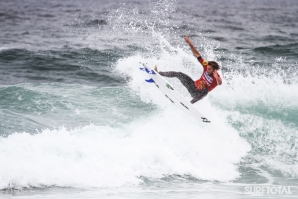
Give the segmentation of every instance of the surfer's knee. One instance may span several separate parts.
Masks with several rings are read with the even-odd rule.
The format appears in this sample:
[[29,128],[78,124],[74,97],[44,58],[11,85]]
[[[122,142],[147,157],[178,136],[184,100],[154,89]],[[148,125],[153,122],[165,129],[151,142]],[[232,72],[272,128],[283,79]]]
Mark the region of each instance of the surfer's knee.
[[191,100],[190,103],[193,104],[197,102],[199,100],[195,100],[195,98]]
[[193,104],[200,100],[201,98],[201,96],[199,95],[195,96],[190,102],[192,104]]
[[208,91],[207,89],[204,89],[200,92],[202,93],[200,93],[193,98],[190,102],[192,104],[196,103],[197,101],[202,100],[206,95],[207,97]]

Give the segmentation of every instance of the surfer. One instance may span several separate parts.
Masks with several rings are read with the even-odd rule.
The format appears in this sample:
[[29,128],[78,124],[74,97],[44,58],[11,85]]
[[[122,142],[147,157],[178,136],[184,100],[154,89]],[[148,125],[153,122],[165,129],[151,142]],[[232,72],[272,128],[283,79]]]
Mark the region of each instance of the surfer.
[[184,38],[187,44],[189,44],[190,48],[194,55],[202,65],[204,70],[199,80],[194,81],[192,78],[185,74],[181,72],[177,72],[173,71],[162,72],[158,71],[157,66],[153,69],[157,72],[162,76],[169,77],[174,77],[178,78],[181,82],[187,89],[188,91],[191,95],[193,99],[191,101],[192,104],[200,100],[206,96],[212,90],[218,85],[222,85],[222,81],[220,76],[217,72],[220,68],[217,62],[213,61],[207,61],[202,58],[201,55],[191,42],[187,34]]

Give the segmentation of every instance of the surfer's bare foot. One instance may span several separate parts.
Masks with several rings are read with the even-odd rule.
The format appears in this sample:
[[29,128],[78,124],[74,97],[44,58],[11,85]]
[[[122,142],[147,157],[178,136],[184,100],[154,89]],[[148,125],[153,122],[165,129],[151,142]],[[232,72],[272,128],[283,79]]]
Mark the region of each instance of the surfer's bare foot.
[[158,71],[157,66],[155,65],[154,69],[157,73]]

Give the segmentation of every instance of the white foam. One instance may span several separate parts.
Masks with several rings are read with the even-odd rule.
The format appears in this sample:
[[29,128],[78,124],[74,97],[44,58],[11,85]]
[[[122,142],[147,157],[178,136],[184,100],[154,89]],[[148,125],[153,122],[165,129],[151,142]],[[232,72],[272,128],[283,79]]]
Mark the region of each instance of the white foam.
[[125,127],[123,129],[90,125],[70,131],[63,128],[55,130],[45,130],[35,136],[25,133],[14,134],[0,140],[0,159],[1,163],[0,168],[0,190],[9,186],[20,187],[34,186],[39,187],[45,186],[96,187],[117,187],[126,185],[136,185],[140,183],[140,176],[156,178],[169,174],[191,175],[201,179],[227,181],[239,176],[235,165],[250,147],[232,130],[220,127],[200,126],[185,116],[177,114],[178,110],[168,109],[144,121],[136,121]]

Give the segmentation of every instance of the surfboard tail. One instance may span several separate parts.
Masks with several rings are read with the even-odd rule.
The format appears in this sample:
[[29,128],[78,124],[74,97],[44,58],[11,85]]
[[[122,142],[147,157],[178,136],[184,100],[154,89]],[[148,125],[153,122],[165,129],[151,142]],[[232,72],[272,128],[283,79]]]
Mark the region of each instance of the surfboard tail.
[[145,63],[144,65],[143,63],[144,68],[140,67],[139,69],[148,73],[149,74],[156,74],[154,70],[150,70],[147,68],[146,67]]
[[[155,72],[151,70],[151,71],[146,68],[145,64],[143,64],[144,66],[144,68],[140,67],[139,69],[146,72],[150,74],[155,74]],[[154,83],[154,81],[151,77],[150,79],[146,79],[144,80],[148,83]]]

